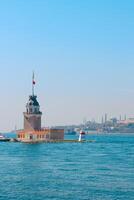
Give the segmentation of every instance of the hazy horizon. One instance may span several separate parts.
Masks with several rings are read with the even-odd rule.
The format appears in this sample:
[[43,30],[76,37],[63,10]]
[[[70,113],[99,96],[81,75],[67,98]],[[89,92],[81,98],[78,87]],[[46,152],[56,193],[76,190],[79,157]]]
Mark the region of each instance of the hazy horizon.
[[42,126],[77,124],[81,123],[83,119],[92,120],[93,118],[101,122],[101,116],[107,113],[109,117],[115,116],[126,115],[129,117],[134,117],[133,101],[134,103],[134,61],[133,57],[134,53],[134,2],[131,0],[125,1],[87,0],[82,1],[78,0],[60,0],[16,1],[18,0],[11,1],[7,0],[0,3],[0,24],[1,28],[0,33],[0,70],[1,74],[0,83],[1,98],[0,107],[0,131],[6,131],[14,129],[15,125],[18,129],[23,127],[23,114],[28,98],[31,93],[31,85],[32,71],[35,70],[35,79],[36,83],[35,90],[43,113],[42,120]]

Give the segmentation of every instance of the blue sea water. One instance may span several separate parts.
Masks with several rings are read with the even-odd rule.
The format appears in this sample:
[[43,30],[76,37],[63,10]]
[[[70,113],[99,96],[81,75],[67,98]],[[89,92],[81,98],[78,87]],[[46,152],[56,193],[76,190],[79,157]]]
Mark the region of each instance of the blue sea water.
[[[101,134],[103,135],[90,135],[88,139],[93,139],[96,141],[92,143],[68,143],[34,144],[12,143],[8,142],[6,143],[0,143],[0,200],[47,200],[51,199],[56,200],[134,200],[134,134],[111,134],[107,135]],[[73,138],[74,136],[68,136]]]

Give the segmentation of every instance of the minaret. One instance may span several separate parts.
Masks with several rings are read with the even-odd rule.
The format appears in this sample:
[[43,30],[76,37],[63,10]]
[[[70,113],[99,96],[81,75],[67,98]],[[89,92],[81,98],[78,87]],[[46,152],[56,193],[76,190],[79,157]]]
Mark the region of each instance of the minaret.
[[31,131],[36,130],[41,130],[41,120],[42,112],[40,112],[40,106],[37,100],[37,96],[34,93],[35,82],[34,78],[34,74],[33,72],[32,83],[32,95],[29,96],[29,100],[27,104],[26,105],[26,112],[22,113],[24,114],[24,130],[28,131],[33,130]]
[[105,124],[107,121],[107,114],[105,114]]
[[102,115],[101,124],[104,124],[104,119]]

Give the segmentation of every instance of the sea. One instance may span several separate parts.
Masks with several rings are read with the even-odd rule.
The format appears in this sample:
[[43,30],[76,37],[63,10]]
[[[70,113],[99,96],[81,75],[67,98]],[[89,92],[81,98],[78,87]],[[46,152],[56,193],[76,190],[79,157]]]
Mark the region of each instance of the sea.
[[[90,143],[47,143],[31,144],[8,142],[0,142],[0,200],[75,200],[134,200],[134,134],[99,134],[97,135],[88,135],[86,139],[94,141]],[[79,136],[70,135],[64,137],[67,139],[75,139]]]

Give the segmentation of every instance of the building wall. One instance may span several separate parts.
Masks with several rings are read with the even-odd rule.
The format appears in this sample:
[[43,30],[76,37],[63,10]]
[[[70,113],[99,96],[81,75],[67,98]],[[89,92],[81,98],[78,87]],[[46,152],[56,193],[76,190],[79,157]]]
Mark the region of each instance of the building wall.
[[64,130],[62,129],[50,129],[50,134],[49,132],[50,136],[50,140],[64,140]]
[[46,129],[44,130],[39,131],[31,130],[32,131],[28,130],[30,131],[23,130],[18,132],[17,137],[18,140],[24,142],[37,142],[44,141],[59,140],[64,140],[64,130],[58,129]]
[[18,131],[17,138],[19,141],[26,142],[32,142],[45,141],[47,138],[48,133],[43,130],[39,131],[30,131],[20,130],[22,131]]
[[30,114],[24,113],[24,130],[41,130],[41,114]]

